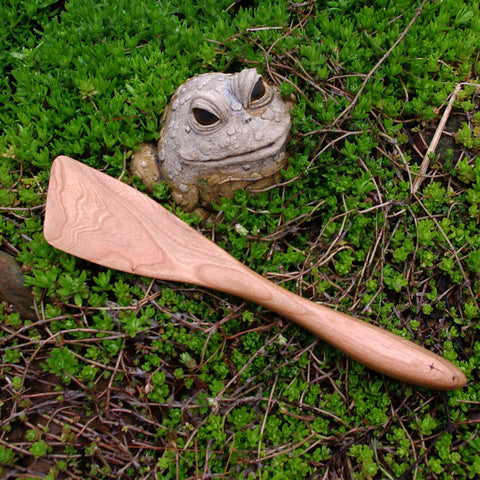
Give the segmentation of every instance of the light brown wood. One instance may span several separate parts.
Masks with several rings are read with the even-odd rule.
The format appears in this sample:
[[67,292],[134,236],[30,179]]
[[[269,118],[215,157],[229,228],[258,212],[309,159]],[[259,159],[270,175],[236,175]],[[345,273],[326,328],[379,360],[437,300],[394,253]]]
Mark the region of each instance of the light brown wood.
[[45,238],[54,247],[103,266],[153,278],[190,283],[214,289],[243,298],[263,306],[301,325],[362,364],[381,373],[412,384],[443,390],[461,388],[467,381],[461,370],[443,358],[413,343],[380,328],[300,297],[267,280],[244,265],[147,196],[119,181],[68,157],[60,156],[54,161],[48,193],[44,229]]

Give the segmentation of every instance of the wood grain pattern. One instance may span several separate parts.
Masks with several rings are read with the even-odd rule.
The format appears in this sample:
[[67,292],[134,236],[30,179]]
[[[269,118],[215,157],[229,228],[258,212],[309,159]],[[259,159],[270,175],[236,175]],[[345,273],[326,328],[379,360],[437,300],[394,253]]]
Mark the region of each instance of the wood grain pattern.
[[367,323],[305,299],[282,288],[249,269],[215,244],[187,225],[150,198],[123,183],[68,157],[60,156],[54,161],[48,193],[44,229],[45,238],[54,247],[103,266],[153,278],[190,283],[241,297],[265,307],[299,324],[361,363],[378,372],[409,383],[443,390],[460,388],[467,382],[464,374],[454,365],[443,358],[407,340]]

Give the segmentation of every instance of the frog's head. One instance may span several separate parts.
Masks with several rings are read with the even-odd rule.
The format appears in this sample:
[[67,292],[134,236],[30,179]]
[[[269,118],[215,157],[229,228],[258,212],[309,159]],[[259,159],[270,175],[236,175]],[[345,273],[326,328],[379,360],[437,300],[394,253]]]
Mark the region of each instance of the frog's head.
[[187,186],[192,184],[203,178],[248,178],[265,168],[272,170],[272,165],[284,165],[286,144],[291,124],[290,105],[282,100],[279,89],[266,83],[256,70],[251,68],[235,74],[209,73],[200,75],[189,80],[178,88],[164,116],[164,124],[158,146],[158,156],[164,176],[167,181]]

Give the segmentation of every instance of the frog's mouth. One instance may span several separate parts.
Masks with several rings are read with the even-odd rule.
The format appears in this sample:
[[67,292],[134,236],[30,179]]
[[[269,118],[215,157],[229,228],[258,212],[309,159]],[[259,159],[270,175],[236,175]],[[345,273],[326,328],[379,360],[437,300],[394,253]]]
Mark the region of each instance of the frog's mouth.
[[236,154],[214,157],[209,157],[201,159],[191,160],[182,160],[188,164],[198,164],[199,162],[211,165],[217,167],[233,165],[241,165],[249,163],[260,162],[269,159],[273,159],[278,160],[280,155],[284,153],[286,149],[286,145],[288,138],[288,132],[275,141],[269,143],[262,147]]

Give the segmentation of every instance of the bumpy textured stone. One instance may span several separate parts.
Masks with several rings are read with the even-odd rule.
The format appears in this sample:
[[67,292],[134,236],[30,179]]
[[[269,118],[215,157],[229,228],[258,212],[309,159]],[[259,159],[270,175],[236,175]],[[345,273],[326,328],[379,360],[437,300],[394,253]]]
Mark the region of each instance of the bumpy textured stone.
[[246,69],[236,74],[208,73],[192,78],[178,88],[164,114],[162,128],[157,148],[143,143],[141,149],[133,157],[131,169],[150,189],[155,181],[166,180],[172,191],[172,198],[186,210],[192,210],[197,206],[207,206],[223,197],[230,196],[238,189],[262,189],[278,181],[280,171],[287,161],[286,146],[291,124],[290,105],[282,100],[279,89],[265,83],[255,69]]
[[0,301],[7,303],[7,308],[20,314],[22,318],[29,319],[35,319],[36,317],[33,309],[33,295],[30,289],[24,286],[24,278],[20,266],[13,257],[5,252],[0,251]]

